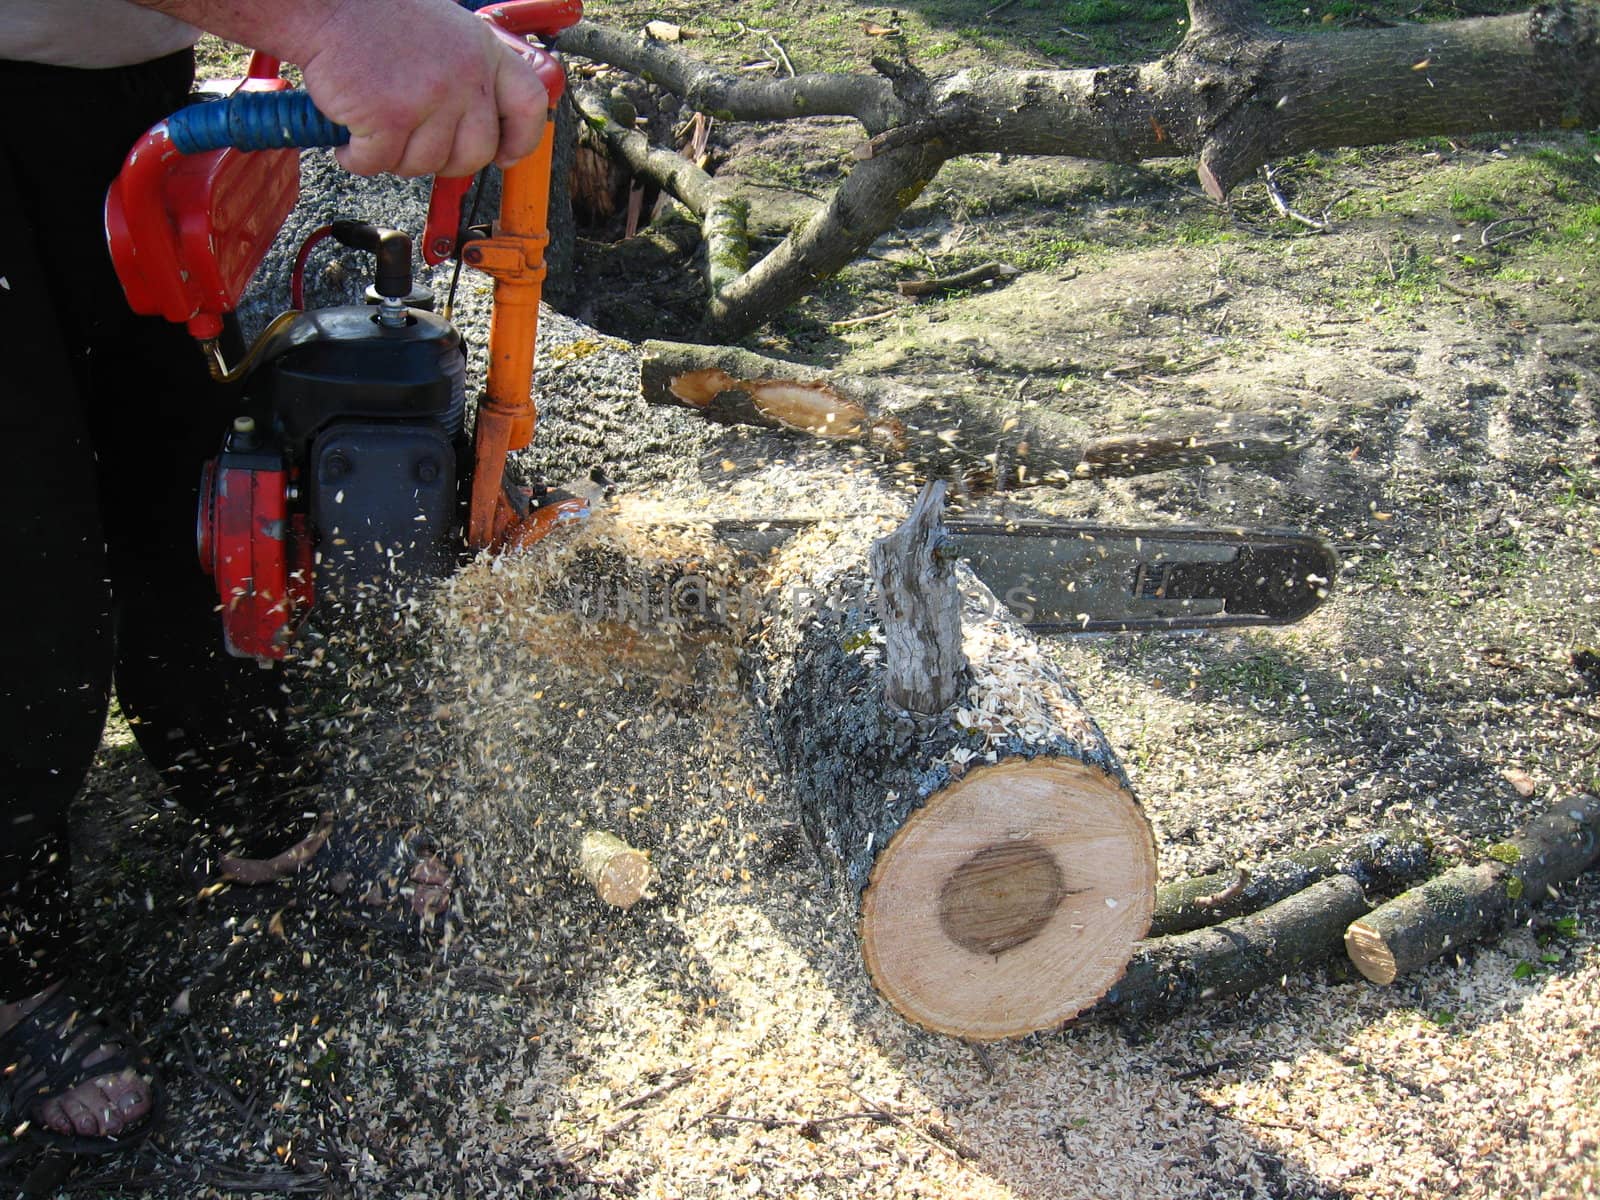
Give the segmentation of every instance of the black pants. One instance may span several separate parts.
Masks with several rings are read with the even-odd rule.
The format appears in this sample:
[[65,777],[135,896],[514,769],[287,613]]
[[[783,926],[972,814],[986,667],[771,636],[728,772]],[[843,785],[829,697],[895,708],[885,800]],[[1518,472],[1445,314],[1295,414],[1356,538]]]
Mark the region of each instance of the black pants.
[[186,807],[232,818],[246,788],[235,784],[290,750],[280,735],[281,675],[223,655],[214,592],[198,566],[193,543],[200,464],[215,451],[232,413],[227,394],[211,383],[201,354],[183,328],[128,312],[104,243],[103,206],[106,189],[138,136],[184,102],[192,81],[192,55],[185,53],[132,67],[90,72],[0,61],[0,468],[0,858],[0,1002],[31,994],[64,972],[72,938],[69,901],[67,812],[98,747],[112,680],[141,745]]

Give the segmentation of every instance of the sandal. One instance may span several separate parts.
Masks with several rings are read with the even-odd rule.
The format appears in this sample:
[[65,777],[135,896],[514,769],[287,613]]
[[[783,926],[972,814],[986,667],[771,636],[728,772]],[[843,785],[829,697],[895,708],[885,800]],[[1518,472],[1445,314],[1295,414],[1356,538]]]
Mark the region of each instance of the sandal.
[[[21,1156],[25,1142],[74,1155],[99,1156],[123,1151],[143,1143],[165,1113],[165,1095],[149,1058],[128,1030],[75,995],[67,984],[57,988],[0,1037],[0,1060],[4,1060],[0,1083],[0,1163],[8,1163]],[[87,1135],[58,1133],[39,1117],[39,1107],[51,1097],[61,1095],[80,1084],[130,1069],[139,1075],[148,1085],[150,1109],[129,1127],[115,1134]],[[103,1048],[108,1052],[91,1066],[86,1060]]]

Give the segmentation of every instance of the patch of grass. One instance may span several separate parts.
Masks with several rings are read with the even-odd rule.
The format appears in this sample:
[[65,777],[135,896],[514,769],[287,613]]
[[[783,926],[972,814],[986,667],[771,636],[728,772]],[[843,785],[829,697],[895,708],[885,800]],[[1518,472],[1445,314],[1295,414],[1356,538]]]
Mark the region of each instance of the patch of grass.
[[1207,215],[1182,221],[1178,226],[1176,235],[1179,242],[1186,245],[1210,245],[1235,240],[1235,231],[1220,217]]
[[1254,699],[1277,700],[1285,698],[1294,691],[1296,682],[1294,672],[1280,657],[1264,653],[1256,653],[1234,661],[1207,665],[1199,672],[1198,681],[1201,686],[1215,693],[1241,692]]
[[1578,210],[1569,221],[1561,227],[1559,237],[1566,242],[1591,242],[1600,236],[1600,204],[1594,204]]
[[1495,575],[1504,576],[1513,574],[1527,564],[1526,552],[1519,539],[1513,534],[1507,534],[1489,539],[1484,545],[1485,560],[1492,568]]
[[1499,211],[1481,198],[1458,188],[1451,191],[1448,202],[1452,214],[1458,221],[1465,222],[1488,223],[1498,219],[1500,215]]
[[760,154],[747,154],[738,159],[737,170],[754,183],[796,190],[805,190],[808,182],[804,172],[798,163],[788,160]]
[[1088,243],[1080,239],[1064,235],[1050,235],[1031,240],[1005,256],[1010,264],[1023,270],[1046,271],[1062,269],[1073,259],[1083,256],[1090,248]]

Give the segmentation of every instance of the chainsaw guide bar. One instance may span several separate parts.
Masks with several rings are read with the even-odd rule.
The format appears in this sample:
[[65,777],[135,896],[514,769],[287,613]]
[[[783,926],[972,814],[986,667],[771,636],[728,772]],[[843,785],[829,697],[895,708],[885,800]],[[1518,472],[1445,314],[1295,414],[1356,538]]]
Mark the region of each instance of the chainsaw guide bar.
[[[1093,523],[956,520],[944,524],[951,548],[1022,624],[1041,633],[1088,633],[1200,629],[1287,624],[1305,618],[1326,598],[1340,564],[1335,550],[1319,538],[1299,533],[1228,528],[1162,527],[1137,528]],[[717,537],[738,552],[764,557],[795,534],[821,523],[806,517],[768,520],[717,520],[709,523]]]

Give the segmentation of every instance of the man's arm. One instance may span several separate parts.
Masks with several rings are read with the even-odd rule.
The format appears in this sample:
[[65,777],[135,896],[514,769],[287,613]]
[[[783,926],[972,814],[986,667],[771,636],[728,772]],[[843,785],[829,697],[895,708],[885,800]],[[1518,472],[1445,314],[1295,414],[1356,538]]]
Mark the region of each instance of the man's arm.
[[175,17],[221,37],[299,65],[311,97],[327,117],[351,129],[351,142],[335,153],[341,165],[356,174],[467,175],[493,160],[506,166],[532,151],[543,129],[548,98],[533,68],[491,32],[486,24],[449,0],[142,0],[130,1]]

